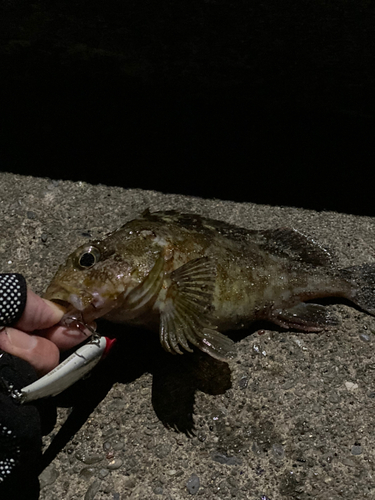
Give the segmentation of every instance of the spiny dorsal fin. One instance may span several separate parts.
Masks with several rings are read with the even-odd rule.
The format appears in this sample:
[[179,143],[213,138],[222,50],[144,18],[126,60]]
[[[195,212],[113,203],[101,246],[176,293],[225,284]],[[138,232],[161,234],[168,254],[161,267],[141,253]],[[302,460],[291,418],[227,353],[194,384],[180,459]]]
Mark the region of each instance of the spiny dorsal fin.
[[259,231],[259,234],[264,238],[264,242],[262,245],[266,250],[278,255],[284,255],[289,258],[316,266],[328,266],[332,264],[332,258],[330,253],[312,239],[304,235],[295,229],[285,228],[279,228],[277,229]]
[[210,311],[212,307],[212,298],[215,282],[216,266],[207,256],[190,261],[170,274],[171,283],[167,293],[165,306],[160,318],[160,340],[163,346],[168,352],[182,354],[180,347],[192,353],[189,343],[217,359],[225,360],[233,354],[233,342],[224,335],[217,331],[210,317]]

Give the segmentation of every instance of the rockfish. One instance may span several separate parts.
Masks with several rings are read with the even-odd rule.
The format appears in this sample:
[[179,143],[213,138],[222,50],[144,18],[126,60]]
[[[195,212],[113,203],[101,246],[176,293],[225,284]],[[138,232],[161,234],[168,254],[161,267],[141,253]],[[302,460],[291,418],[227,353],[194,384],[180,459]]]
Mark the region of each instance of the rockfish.
[[375,315],[375,265],[367,264],[338,270],[330,253],[312,240],[294,229],[249,230],[199,216],[171,211],[150,213],[147,209],[140,217],[127,223],[101,240],[80,246],[57,271],[45,294],[45,298],[62,303],[69,308],[65,316],[86,324],[100,318],[119,323],[138,325],[158,331],[162,346],[171,353],[192,352],[194,346],[218,359],[226,359],[232,351],[232,341],[220,332],[247,327],[253,320],[268,320],[284,327],[307,331],[318,331],[336,323],[336,319],[324,306],[305,301],[329,296],[342,297],[350,300],[371,315]]

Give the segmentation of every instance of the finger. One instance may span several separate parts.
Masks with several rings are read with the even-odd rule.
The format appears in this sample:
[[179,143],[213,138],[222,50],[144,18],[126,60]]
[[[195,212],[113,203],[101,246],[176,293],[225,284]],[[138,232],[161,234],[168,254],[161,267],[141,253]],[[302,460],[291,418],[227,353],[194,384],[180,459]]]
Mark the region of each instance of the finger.
[[81,330],[77,328],[57,325],[47,329],[48,330],[38,331],[37,333],[52,342],[62,351],[69,349],[79,344],[88,338],[90,332],[85,333]]
[[30,332],[38,329],[42,329],[50,327],[60,321],[65,311],[63,307],[40,297],[29,289],[28,288],[26,306],[22,316],[15,326],[18,329]]
[[0,348],[8,353],[23,359],[31,364],[40,376],[48,372],[58,365],[59,361],[59,349],[54,343],[45,338],[34,335],[30,335],[26,333],[10,327],[7,327],[0,332]]

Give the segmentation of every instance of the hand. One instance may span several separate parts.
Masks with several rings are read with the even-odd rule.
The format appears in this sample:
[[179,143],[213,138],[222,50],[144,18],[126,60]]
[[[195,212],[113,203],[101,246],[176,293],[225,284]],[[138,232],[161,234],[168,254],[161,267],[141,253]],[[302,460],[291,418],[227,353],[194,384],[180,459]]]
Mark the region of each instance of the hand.
[[64,313],[64,308],[45,299],[41,298],[28,288],[26,306],[21,318],[13,327],[6,327],[0,331],[0,349],[25,360],[30,363],[41,376],[53,369],[59,362],[60,350],[65,350],[79,344],[87,338],[83,332],[75,328],[57,325]]

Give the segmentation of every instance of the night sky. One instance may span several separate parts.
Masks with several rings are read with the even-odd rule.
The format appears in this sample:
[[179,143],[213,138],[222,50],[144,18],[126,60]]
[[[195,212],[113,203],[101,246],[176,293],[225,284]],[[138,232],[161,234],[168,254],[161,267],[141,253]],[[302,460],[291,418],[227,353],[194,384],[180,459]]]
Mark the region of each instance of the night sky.
[[1,171],[75,180],[217,198],[370,215],[375,215],[371,177],[374,166],[375,68],[374,8],[368,3],[316,2],[234,2],[207,0],[171,3],[165,1],[101,2],[22,2],[1,1],[0,97],[1,109],[0,123]]

